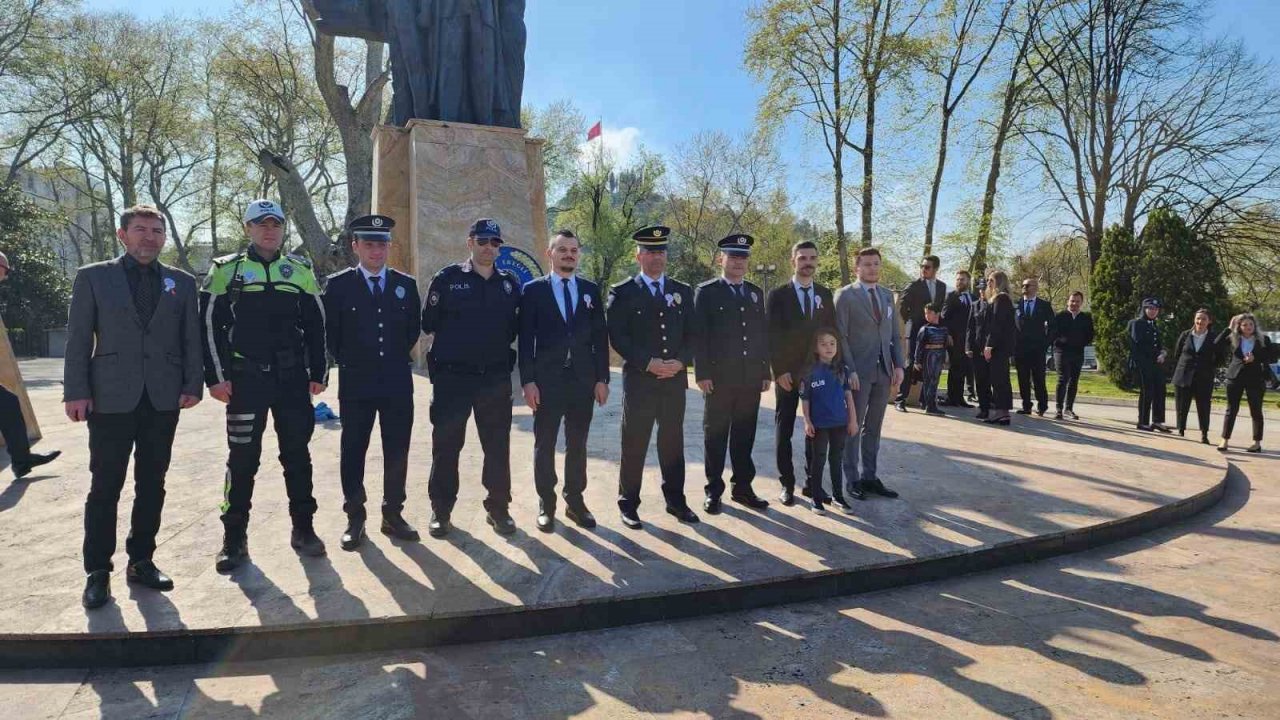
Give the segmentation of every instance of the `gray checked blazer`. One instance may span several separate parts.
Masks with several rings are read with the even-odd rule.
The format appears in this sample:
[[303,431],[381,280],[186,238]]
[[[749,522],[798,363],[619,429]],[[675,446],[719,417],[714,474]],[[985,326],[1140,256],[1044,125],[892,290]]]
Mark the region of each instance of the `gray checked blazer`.
[[64,402],[92,399],[94,413],[125,413],[135,410],[145,390],[154,408],[161,411],[178,410],[180,395],[203,396],[203,375],[197,290],[194,277],[180,270],[158,264],[162,290],[150,322],[144,327],[138,317],[121,257],[80,268],[74,281],[69,316],[64,375]]

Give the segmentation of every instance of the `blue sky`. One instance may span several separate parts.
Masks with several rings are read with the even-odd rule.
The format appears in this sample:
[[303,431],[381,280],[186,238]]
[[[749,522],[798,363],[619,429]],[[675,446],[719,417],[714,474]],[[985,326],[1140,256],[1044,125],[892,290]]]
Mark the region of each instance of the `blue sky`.
[[[752,0],[529,0],[526,18],[529,31],[525,102],[537,106],[570,97],[592,121],[603,117],[607,140],[623,148],[637,141],[665,154],[701,130],[717,129],[736,135],[752,128],[760,87],[742,67],[742,47],[747,33],[745,12]],[[1208,11],[1207,34],[1239,36],[1258,55],[1280,66],[1280,0],[1218,0]],[[928,124],[889,144],[877,161],[877,172],[886,171],[877,203],[914,203],[926,190],[919,177],[933,151],[935,130]],[[784,136],[782,148],[788,168],[787,185],[799,210],[827,205],[827,195],[814,174],[821,169],[824,153],[794,129]],[[86,8],[120,10],[143,16],[221,14],[235,5],[234,0],[206,0],[186,5],[164,0],[83,0]],[[968,202],[973,189],[960,152],[953,152],[943,203],[942,224],[945,231],[947,212],[960,202]],[[1016,234],[1029,242],[1054,229],[1050,210],[1035,210],[1014,217]],[[850,162],[846,175],[859,179],[858,164]],[[848,221],[849,228],[857,228],[856,206]],[[953,150],[966,141],[953,137]]]

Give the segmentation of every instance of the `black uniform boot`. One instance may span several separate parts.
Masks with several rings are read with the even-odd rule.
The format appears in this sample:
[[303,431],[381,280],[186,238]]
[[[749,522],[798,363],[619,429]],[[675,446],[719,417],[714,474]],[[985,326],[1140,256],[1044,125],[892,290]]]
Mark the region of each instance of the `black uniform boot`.
[[312,526],[308,523],[305,524],[295,524],[291,534],[291,546],[301,554],[312,557],[324,556],[326,552],[325,546],[321,539],[316,535]]
[[229,573],[241,565],[248,557],[246,529],[234,527],[227,527],[224,531],[224,541],[216,560],[216,570],[220,573]]

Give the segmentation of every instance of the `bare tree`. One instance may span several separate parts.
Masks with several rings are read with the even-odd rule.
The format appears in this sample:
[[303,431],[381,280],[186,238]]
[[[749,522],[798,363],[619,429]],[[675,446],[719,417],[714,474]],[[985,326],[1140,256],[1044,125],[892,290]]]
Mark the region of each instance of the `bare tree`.
[[[942,92],[938,106],[940,120],[937,159],[926,218],[923,256],[932,255],[937,205],[946,163],[950,128],[953,115],[979,76],[1000,40],[1014,4],[1011,0],[999,3],[993,13],[992,0],[965,0],[958,4],[947,4],[946,29],[945,39],[937,49],[927,55],[926,68],[941,81]],[[994,27],[985,27],[989,14],[994,14]],[[980,34],[984,32],[989,33],[984,39]]]

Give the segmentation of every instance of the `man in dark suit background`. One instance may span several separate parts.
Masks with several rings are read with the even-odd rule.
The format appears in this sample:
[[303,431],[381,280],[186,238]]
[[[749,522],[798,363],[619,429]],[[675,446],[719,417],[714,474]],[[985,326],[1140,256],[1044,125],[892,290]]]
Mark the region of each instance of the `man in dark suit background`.
[[752,458],[761,394],[769,389],[770,377],[765,300],[762,289],[745,279],[751,247],[755,240],[749,235],[736,233],[719,240],[722,277],[699,284],[695,296],[695,377],[704,399],[704,463],[706,478],[704,508],[708,514],[719,514],[725,485],[723,478],[726,449],[731,459],[731,500],[756,510],[766,509],[768,502],[756,496],[751,484],[757,471]]
[[1043,416],[1049,406],[1045,374],[1046,370],[1046,353],[1053,335],[1054,312],[1049,302],[1038,298],[1038,279],[1028,278],[1022,282],[1022,299],[1016,303],[1015,314],[1017,333],[1015,357],[1022,408],[1016,412],[1025,415],[1033,412],[1032,393],[1034,390],[1036,415]]
[[1052,342],[1058,376],[1056,391],[1056,408],[1055,419],[1063,419],[1064,415],[1073,420],[1079,419],[1073,408],[1084,359],[1084,348],[1093,342],[1094,328],[1091,314],[1081,310],[1084,300],[1083,292],[1076,290],[1070,295],[1067,310],[1058,314],[1053,323]]
[[329,276],[323,296],[327,350],[339,367],[339,398],[342,421],[340,473],[348,524],[340,543],[343,550],[356,550],[366,537],[365,460],[375,420],[379,422],[383,453],[383,491],[381,532],[396,539],[418,541],[420,533],[403,519],[408,457],[414,413],[412,351],[420,335],[419,314],[420,302],[416,278],[388,267],[387,260],[395,221],[387,216],[371,215],[354,218],[346,229],[359,264]]
[[595,528],[595,518],[585,505],[583,495],[586,488],[586,448],[594,401],[603,407],[609,395],[608,336],[603,302],[597,285],[576,275],[581,250],[580,243],[573,231],[562,228],[551,240],[546,251],[552,273],[525,284],[520,305],[519,366],[525,401],[534,413],[534,479],[539,498],[538,529],[544,532],[554,531],[556,473],[555,458],[557,440],[563,420],[566,446],[564,497],[566,516],[580,527]]
[[971,277],[969,271],[961,269],[956,273],[955,282],[956,289],[947,294],[941,315],[942,325],[947,329],[953,343],[949,349],[949,369],[947,383],[947,405],[965,408],[972,408],[965,400],[964,393],[966,383],[972,385],[974,381],[972,364],[965,351],[965,338],[972,309],[977,303],[977,297],[969,290]]
[[[785,506],[793,506],[796,481],[792,457],[792,439],[799,400],[799,381],[812,353],[813,332],[820,327],[836,327],[832,292],[814,280],[818,264],[818,248],[812,241],[802,241],[792,246],[791,257],[794,275],[790,282],[772,291],[767,301],[770,362],[775,384],[775,428],[776,460],[782,487],[780,502]],[[810,463],[811,450],[807,437],[805,443],[805,472],[807,476]]]
[[135,496],[126,548],[128,553],[127,581],[158,590],[172,590],[173,581],[159,570],[153,561],[165,494],[164,485],[180,410],[195,406],[202,397],[203,374],[197,289],[194,279],[185,272],[159,264],[158,257],[166,239],[165,217],[152,206],[135,206],[123,212],[116,235],[127,251],[121,258],[82,267],[75,277],[69,314],[64,375],[64,411],[73,422],[88,421],[92,479],[85,506],[84,567],[88,576],[82,602],[87,609],[99,608],[111,598],[109,582],[116,542],[117,506],[131,455],[134,459]]
[[[908,358],[915,358],[916,337],[920,328],[924,323],[924,307],[932,302],[940,306],[944,304],[947,293],[946,283],[935,279],[941,262],[936,255],[930,255],[922,259],[920,267],[920,277],[910,283],[902,292],[898,302],[900,315],[906,325],[905,330],[908,337]],[[912,369],[908,366],[894,403],[897,410],[906,413],[906,403],[914,378]]]

